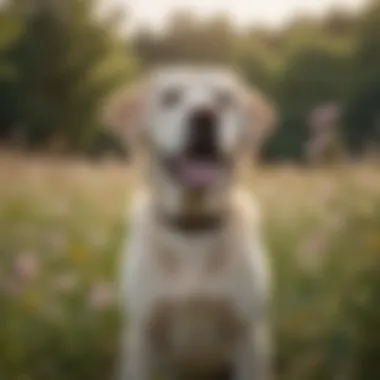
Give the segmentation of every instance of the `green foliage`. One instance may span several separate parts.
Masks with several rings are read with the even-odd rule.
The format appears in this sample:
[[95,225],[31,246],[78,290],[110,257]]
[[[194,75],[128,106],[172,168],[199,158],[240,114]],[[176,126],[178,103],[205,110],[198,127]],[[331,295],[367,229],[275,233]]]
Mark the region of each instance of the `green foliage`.
[[366,144],[370,141],[380,147],[380,42],[378,37],[380,32],[380,2],[374,1],[364,13],[361,18],[358,28],[358,42],[354,57],[355,86],[348,99],[345,126],[345,134],[349,145],[354,152],[360,152]]
[[304,152],[305,145],[309,137],[308,128],[308,121],[310,113],[317,105],[343,98],[347,92],[349,72],[346,59],[336,52],[331,52],[320,47],[304,47],[292,55],[284,66],[275,91],[278,101],[281,118],[277,129],[265,152],[268,157],[294,157],[298,159],[302,159]]
[[180,12],[174,14],[170,19],[164,31],[160,34],[154,33],[148,29],[144,28],[138,31],[134,37],[134,44],[137,54],[141,59],[142,64],[149,67],[159,64],[170,62],[191,62],[195,63],[202,62],[233,63],[235,44],[235,34],[231,25],[224,17],[216,17],[203,23],[188,12]]
[[159,64],[178,62],[205,63],[219,63],[233,66],[244,76],[249,84],[257,87],[272,99],[279,110],[277,131],[264,147],[263,156],[267,159],[303,159],[309,135],[308,117],[311,111],[328,100],[343,105],[342,139],[349,153],[363,153],[369,141],[378,147],[380,143],[379,121],[380,45],[379,38],[380,6],[378,1],[372,1],[360,12],[354,14],[333,8],[324,18],[298,17],[280,30],[273,30],[255,27],[238,30],[224,14],[202,19],[185,11],[175,13],[169,17],[163,29],[158,32],[142,26],[130,38],[123,40],[117,29],[124,20],[120,12],[114,11],[108,18],[99,16],[96,12],[98,5],[97,0],[35,1],[13,0],[0,7],[0,99],[2,106],[0,117],[0,138],[8,140],[21,135],[31,144],[43,147],[50,144],[51,139],[57,140],[70,151],[92,151],[104,134],[99,115],[104,98],[117,87],[136,77],[138,71],[143,71]]
[[[29,1],[20,1],[15,5],[7,9],[7,13],[16,15],[23,20],[23,33],[8,51],[8,56],[18,71],[18,80],[14,85],[13,92],[17,93],[17,112],[9,112],[12,118],[11,123],[19,125],[29,141],[40,144],[48,142],[52,138],[58,136],[67,150],[79,150],[90,146],[98,131],[99,109],[106,96],[119,84],[128,80],[134,70],[134,64],[131,56],[126,54],[124,47],[116,33],[114,25],[94,18],[94,1],[86,0],[70,0],[63,2],[36,2],[31,6]],[[8,95],[7,87],[2,87],[4,96]],[[2,134],[10,133],[5,127]]]

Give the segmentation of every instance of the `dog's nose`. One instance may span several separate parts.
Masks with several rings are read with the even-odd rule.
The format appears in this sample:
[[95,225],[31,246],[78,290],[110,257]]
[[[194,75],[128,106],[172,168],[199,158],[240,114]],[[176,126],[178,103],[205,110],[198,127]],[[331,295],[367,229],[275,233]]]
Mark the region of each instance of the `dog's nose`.
[[217,116],[215,112],[209,108],[199,108],[191,113],[189,119],[189,148],[192,154],[201,155],[206,155],[215,152],[217,147],[217,140],[216,136],[217,128]]

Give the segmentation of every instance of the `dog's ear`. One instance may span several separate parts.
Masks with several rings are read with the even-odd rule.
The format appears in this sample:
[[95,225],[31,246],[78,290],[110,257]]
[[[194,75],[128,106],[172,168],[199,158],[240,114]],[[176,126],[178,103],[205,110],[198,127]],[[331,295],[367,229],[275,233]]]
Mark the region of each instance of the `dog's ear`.
[[123,142],[134,143],[137,137],[140,133],[142,129],[144,110],[146,105],[147,85],[145,82],[141,82],[123,89],[115,94],[110,100],[106,106],[105,111],[105,122],[113,134],[121,139]]
[[256,147],[260,147],[266,139],[273,131],[277,121],[275,108],[265,96],[257,91],[251,90],[246,91],[246,101],[248,117],[247,136],[248,140]]

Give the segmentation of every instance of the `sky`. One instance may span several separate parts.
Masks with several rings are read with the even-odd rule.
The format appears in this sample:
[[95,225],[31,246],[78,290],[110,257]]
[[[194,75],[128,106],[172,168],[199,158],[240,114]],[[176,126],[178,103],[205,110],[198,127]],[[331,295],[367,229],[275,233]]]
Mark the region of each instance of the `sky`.
[[275,27],[280,26],[299,13],[304,14],[312,14],[317,16],[321,15],[333,7],[339,6],[354,10],[360,8],[367,0],[103,0],[110,5],[122,5],[130,15],[130,21],[134,26],[143,23],[155,28],[159,28],[164,24],[167,17],[173,10],[182,9],[190,9],[201,15],[207,16],[213,13],[221,11],[228,13],[233,21],[239,26],[243,26],[255,24],[266,25]]

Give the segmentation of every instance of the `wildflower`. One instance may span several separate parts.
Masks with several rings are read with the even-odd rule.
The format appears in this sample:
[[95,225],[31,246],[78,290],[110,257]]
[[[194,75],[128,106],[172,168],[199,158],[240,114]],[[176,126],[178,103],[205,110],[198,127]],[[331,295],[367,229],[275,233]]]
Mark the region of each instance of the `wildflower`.
[[39,263],[35,255],[29,252],[25,252],[18,255],[15,260],[14,265],[14,271],[15,275],[20,281],[25,282],[29,282],[34,280],[38,276],[39,272]]
[[56,277],[55,282],[56,287],[58,291],[65,292],[69,292],[75,289],[75,288],[78,284],[78,278],[72,273],[65,273]]
[[328,129],[332,126],[337,124],[341,118],[342,110],[341,106],[337,103],[329,103],[323,104],[313,110],[310,115],[308,121],[310,126],[313,130]]
[[68,256],[71,261],[75,264],[81,263],[85,260],[87,253],[85,249],[81,246],[73,246],[68,252]]
[[52,231],[49,237],[49,242],[51,246],[54,251],[62,251],[65,249],[67,242],[64,235],[60,232],[56,231]]
[[91,290],[89,296],[89,304],[93,309],[98,310],[102,310],[108,307],[112,302],[114,298],[114,295],[112,287],[109,283],[102,282],[94,285]]
[[380,253],[380,231],[376,231],[368,235],[368,245],[369,249],[374,252]]

